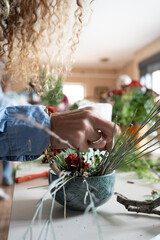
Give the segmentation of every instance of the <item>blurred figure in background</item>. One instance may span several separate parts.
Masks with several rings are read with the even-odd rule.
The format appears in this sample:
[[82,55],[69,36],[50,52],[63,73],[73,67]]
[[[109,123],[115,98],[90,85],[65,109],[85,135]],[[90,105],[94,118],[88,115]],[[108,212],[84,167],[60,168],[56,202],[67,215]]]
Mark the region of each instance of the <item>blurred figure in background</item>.
[[[6,85],[4,81],[2,87],[2,82],[3,74],[1,70],[0,75],[0,106],[4,107],[9,106],[15,103],[15,102],[10,99],[10,98],[5,95],[4,91],[8,92],[8,89],[10,89],[9,85],[9,81],[8,84],[6,80]],[[3,185],[8,186],[12,184],[13,183],[12,178],[12,167],[11,162],[5,160],[5,158],[1,159],[3,160],[3,168],[2,183]],[[4,193],[2,189],[0,189],[0,198],[5,198],[5,197]]]
[[36,86],[33,84],[31,83],[33,82],[29,82],[29,89],[26,89],[20,93],[20,96],[25,98],[25,99],[29,104],[33,105],[37,105],[42,104],[42,101],[39,95],[38,95]]
[[106,103],[108,99],[108,94],[106,90],[102,90],[99,95],[99,102],[102,103]]
[[132,79],[131,80],[130,76],[126,75],[120,75],[118,79],[117,80],[117,89],[121,89],[121,85],[126,85],[131,83]]
[[0,106],[3,107],[13,106],[20,105],[27,105],[29,104],[26,99],[22,96],[18,94],[14,91],[12,91],[12,88],[9,74],[5,73],[1,70],[0,75],[0,81],[1,87],[0,94]]
[[[23,97],[19,96],[16,92],[12,91],[11,88],[10,76],[1,70],[0,73],[0,107],[6,107],[20,105],[28,105],[28,104]],[[3,168],[2,183],[4,186],[8,186],[12,185],[13,182],[12,177],[12,166],[11,162],[7,161],[6,161],[5,157],[1,159],[3,160]]]

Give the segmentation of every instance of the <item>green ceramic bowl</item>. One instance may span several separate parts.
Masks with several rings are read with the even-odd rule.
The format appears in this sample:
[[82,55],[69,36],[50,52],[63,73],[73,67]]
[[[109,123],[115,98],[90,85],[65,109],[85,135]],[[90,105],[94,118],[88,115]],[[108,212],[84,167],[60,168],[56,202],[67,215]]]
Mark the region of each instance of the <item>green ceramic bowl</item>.
[[[107,175],[91,177],[86,178],[87,182],[88,182],[90,191],[94,194],[95,198],[94,203],[96,207],[100,206],[101,205],[108,201],[112,195],[114,191],[115,177],[115,171]],[[83,181],[83,177],[75,177],[75,178],[71,180],[67,183],[65,184],[66,200],[66,207],[69,209],[79,211],[84,211],[89,204],[90,202],[88,196],[87,199],[86,204],[84,204],[84,199],[86,191],[86,185]],[[63,188],[62,188],[57,192],[56,197],[56,201],[62,205],[64,205],[64,199]],[[51,172],[49,172],[49,183],[50,183],[58,178],[56,175]]]

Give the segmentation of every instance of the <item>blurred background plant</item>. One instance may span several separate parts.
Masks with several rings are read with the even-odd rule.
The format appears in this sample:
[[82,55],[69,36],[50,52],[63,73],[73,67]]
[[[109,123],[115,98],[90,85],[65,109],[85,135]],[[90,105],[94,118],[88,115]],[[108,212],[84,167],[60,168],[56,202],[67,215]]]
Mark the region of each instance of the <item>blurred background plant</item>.
[[138,125],[142,123],[155,104],[155,100],[158,95],[155,91],[149,89],[145,86],[141,85],[138,81],[132,80],[133,81],[129,84],[125,85],[121,85],[121,89],[117,89],[109,92],[108,95],[110,99],[113,103],[113,108],[112,119],[115,123],[116,121],[116,115],[117,117],[117,121],[120,126],[127,126],[127,125],[132,117],[136,110],[136,114],[133,120],[132,124],[134,125]]
[[56,81],[51,73],[48,77],[45,70],[44,70],[40,73],[42,74],[41,77],[42,79],[41,84],[41,88],[44,88],[43,93],[41,96],[42,101],[44,105],[49,106],[57,107],[61,102],[61,101],[63,98],[63,92],[62,77],[58,77]]
[[[119,169],[120,171],[125,172],[132,172],[132,171],[136,173],[138,177],[138,178],[148,180],[146,181],[160,182],[160,157],[155,160],[152,159],[151,154],[149,154],[140,159],[138,159],[134,161],[127,165],[126,165]],[[129,158],[127,157],[123,160],[127,161]],[[135,153],[134,152],[132,155],[133,159],[135,155]],[[131,155],[130,156],[131,158]]]

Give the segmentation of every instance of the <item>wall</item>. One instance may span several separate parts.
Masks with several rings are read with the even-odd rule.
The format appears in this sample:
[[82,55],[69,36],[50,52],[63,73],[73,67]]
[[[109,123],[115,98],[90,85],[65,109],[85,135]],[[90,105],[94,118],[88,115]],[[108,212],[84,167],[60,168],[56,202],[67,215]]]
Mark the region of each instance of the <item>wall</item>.
[[140,62],[149,57],[150,57],[158,52],[160,52],[160,38],[159,38],[136,52],[135,52],[133,60],[125,65],[122,69],[120,69],[118,74],[120,75],[125,74],[129,75],[132,79],[139,80],[139,70],[138,66],[139,62]]
[[135,60],[131,60],[133,61],[128,62],[125,66],[118,70],[118,74],[119,76],[122,75],[127,75],[131,77],[132,79],[137,80],[139,78],[137,72],[138,70],[137,69]]
[[76,83],[80,83],[84,86],[85,92],[85,98],[92,101],[98,101],[98,98],[95,97],[95,88],[98,87],[107,87],[110,89],[111,89],[115,88],[117,77],[117,71],[112,69],[110,70],[89,69],[88,69],[73,69],[71,73],[67,78],[65,82],[68,83],[72,83],[72,82]]

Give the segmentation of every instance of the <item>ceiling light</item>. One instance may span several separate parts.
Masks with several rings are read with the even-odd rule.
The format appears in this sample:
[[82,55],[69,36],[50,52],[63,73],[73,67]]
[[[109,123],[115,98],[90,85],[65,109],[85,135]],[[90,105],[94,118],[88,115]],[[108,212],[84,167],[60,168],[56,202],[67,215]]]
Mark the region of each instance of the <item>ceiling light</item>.
[[109,60],[109,58],[101,58],[100,61],[105,63],[106,62],[110,61]]

